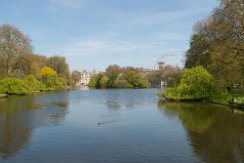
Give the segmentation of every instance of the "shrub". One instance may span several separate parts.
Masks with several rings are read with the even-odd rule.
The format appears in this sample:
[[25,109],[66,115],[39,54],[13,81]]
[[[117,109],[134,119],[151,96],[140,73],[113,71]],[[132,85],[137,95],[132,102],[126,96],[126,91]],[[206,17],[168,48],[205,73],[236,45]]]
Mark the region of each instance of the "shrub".
[[150,85],[148,81],[149,80],[144,79],[140,73],[134,70],[129,70],[125,72],[123,76],[124,76],[124,77],[127,81],[129,83],[132,85],[134,86],[132,87],[139,88],[146,88],[150,87]]
[[109,77],[108,86],[108,87],[112,88],[115,87],[115,81],[117,78],[118,74],[114,73],[111,73]]
[[65,79],[64,79],[60,77],[59,78],[57,74],[51,74],[53,75],[48,75],[45,81],[44,80],[45,87],[46,85],[47,90],[53,91],[58,90],[64,90],[66,87],[66,83]]
[[121,79],[117,78],[114,83],[114,87],[119,88],[133,88],[133,85],[127,82],[127,80],[123,79]]
[[88,84],[89,87],[96,87],[96,85],[97,81],[96,76],[92,76]]
[[149,88],[150,86],[150,85],[149,81],[144,79],[140,79],[138,83],[138,87],[141,88]]
[[100,80],[99,83],[100,87],[103,88],[107,87],[107,86],[109,79],[106,75],[103,75]]
[[185,69],[182,74],[181,78],[180,83],[177,87],[167,88],[163,96],[173,99],[197,99],[195,100],[202,99],[208,99],[212,97],[216,92],[216,86],[215,81],[211,74],[207,73],[209,72],[201,66],[200,66],[190,69]]
[[21,79],[13,78],[6,78],[0,81],[0,91],[1,93],[12,94],[26,94],[31,92],[31,89],[30,89],[25,81]]
[[47,89],[45,87],[40,81],[36,80],[36,79],[33,75],[27,75],[24,79],[24,80],[29,88],[30,89],[33,91],[43,91]]

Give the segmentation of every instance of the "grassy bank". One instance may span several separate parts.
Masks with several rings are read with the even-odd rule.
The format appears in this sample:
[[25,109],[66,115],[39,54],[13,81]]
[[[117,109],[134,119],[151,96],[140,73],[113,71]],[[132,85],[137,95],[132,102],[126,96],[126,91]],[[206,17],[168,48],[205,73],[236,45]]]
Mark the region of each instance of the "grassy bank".
[[197,99],[192,97],[180,97],[182,98],[169,96],[163,92],[158,93],[158,96],[162,97],[169,101],[204,101],[217,104],[225,105],[233,107],[240,108],[244,109],[244,89],[237,89],[235,90],[227,91],[223,90],[219,91],[214,95],[212,97],[208,98]]
[[216,83],[213,77],[206,69],[201,66],[197,66],[197,67],[189,69],[184,69],[179,84],[173,87],[165,88],[165,92],[157,94],[161,97],[163,97],[168,100],[179,101],[207,101],[209,102],[221,104],[228,105],[241,108],[244,107],[244,90],[242,89],[238,89],[229,91],[220,89],[216,84]]
[[215,103],[227,105],[235,107],[244,108],[244,90],[242,89],[236,89],[234,90],[228,91],[222,90],[216,93],[216,95],[210,98],[209,101]]

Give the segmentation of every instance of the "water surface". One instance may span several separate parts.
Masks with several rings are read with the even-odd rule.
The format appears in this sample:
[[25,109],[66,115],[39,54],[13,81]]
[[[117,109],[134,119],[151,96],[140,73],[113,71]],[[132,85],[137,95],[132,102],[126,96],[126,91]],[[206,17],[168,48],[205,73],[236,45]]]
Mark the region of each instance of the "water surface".
[[25,163],[42,162],[67,162],[71,163],[84,162],[166,162],[206,162],[215,163],[244,162],[244,113],[239,110],[232,110],[226,107],[217,105],[202,103],[172,103],[161,101],[156,95],[158,89],[131,89],[117,90],[81,90],[52,94],[37,94],[29,96],[14,96],[3,99],[0,99],[0,162],[21,162]]

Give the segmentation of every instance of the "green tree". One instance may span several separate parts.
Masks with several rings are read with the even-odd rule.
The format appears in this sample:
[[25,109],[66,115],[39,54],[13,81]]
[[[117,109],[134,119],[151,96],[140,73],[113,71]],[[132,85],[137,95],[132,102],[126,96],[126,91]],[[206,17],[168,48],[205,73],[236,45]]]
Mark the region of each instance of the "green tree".
[[64,79],[60,77],[56,74],[49,74],[48,76],[47,74],[46,81],[45,79],[44,83],[47,89],[48,90],[52,91],[63,90],[66,88],[66,83],[65,79]]
[[140,73],[139,71],[132,69],[127,69],[124,73],[124,77],[127,81],[129,83],[132,85],[134,86],[132,87],[139,88],[146,88],[150,87],[150,85],[148,81],[144,78],[143,77]]
[[123,73],[120,73],[114,83],[114,87],[117,88],[133,88],[133,85],[128,82],[125,78]]
[[92,76],[88,84],[89,87],[96,87],[97,80],[97,76],[95,75],[93,76]]
[[191,39],[190,46],[191,48],[187,51],[186,55],[187,61],[186,59],[185,67],[190,68],[200,65],[207,67],[207,66],[210,62],[211,61],[210,56],[210,49],[209,51],[210,46],[208,41],[206,40],[206,36],[202,34],[194,34]]
[[180,80],[180,84],[179,85],[175,87],[167,88],[164,94],[162,95],[170,99],[181,100],[189,99],[193,99],[197,100],[200,99],[208,99],[215,95],[216,91],[216,86],[215,81],[212,75],[208,73],[208,71],[201,66],[200,66],[190,69],[184,69]]
[[103,75],[99,81],[99,84],[101,88],[106,88],[108,83],[109,79],[106,75]]
[[194,29],[195,29],[189,49],[186,56],[186,67],[193,67],[197,65],[201,65],[205,67],[215,78],[219,87],[232,88],[238,85],[240,86],[244,84],[244,45],[244,39],[243,35],[244,27],[244,17],[243,13],[244,9],[244,0],[220,0],[220,6],[216,9],[214,11],[211,16],[201,21],[197,22]]
[[115,87],[115,82],[117,78],[118,74],[114,72],[115,73],[111,73],[109,77],[108,86],[108,87],[112,88]]

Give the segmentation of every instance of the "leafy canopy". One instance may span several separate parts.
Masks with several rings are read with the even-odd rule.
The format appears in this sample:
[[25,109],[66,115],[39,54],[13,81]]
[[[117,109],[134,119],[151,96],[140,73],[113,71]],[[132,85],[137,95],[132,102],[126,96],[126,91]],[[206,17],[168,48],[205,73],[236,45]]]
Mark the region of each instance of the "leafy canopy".
[[164,94],[165,97],[172,99],[184,100],[185,99],[208,99],[214,95],[216,91],[216,86],[215,81],[213,77],[206,69],[201,66],[200,66],[193,68],[184,70],[181,77],[180,83],[179,85],[175,87],[167,88]]

